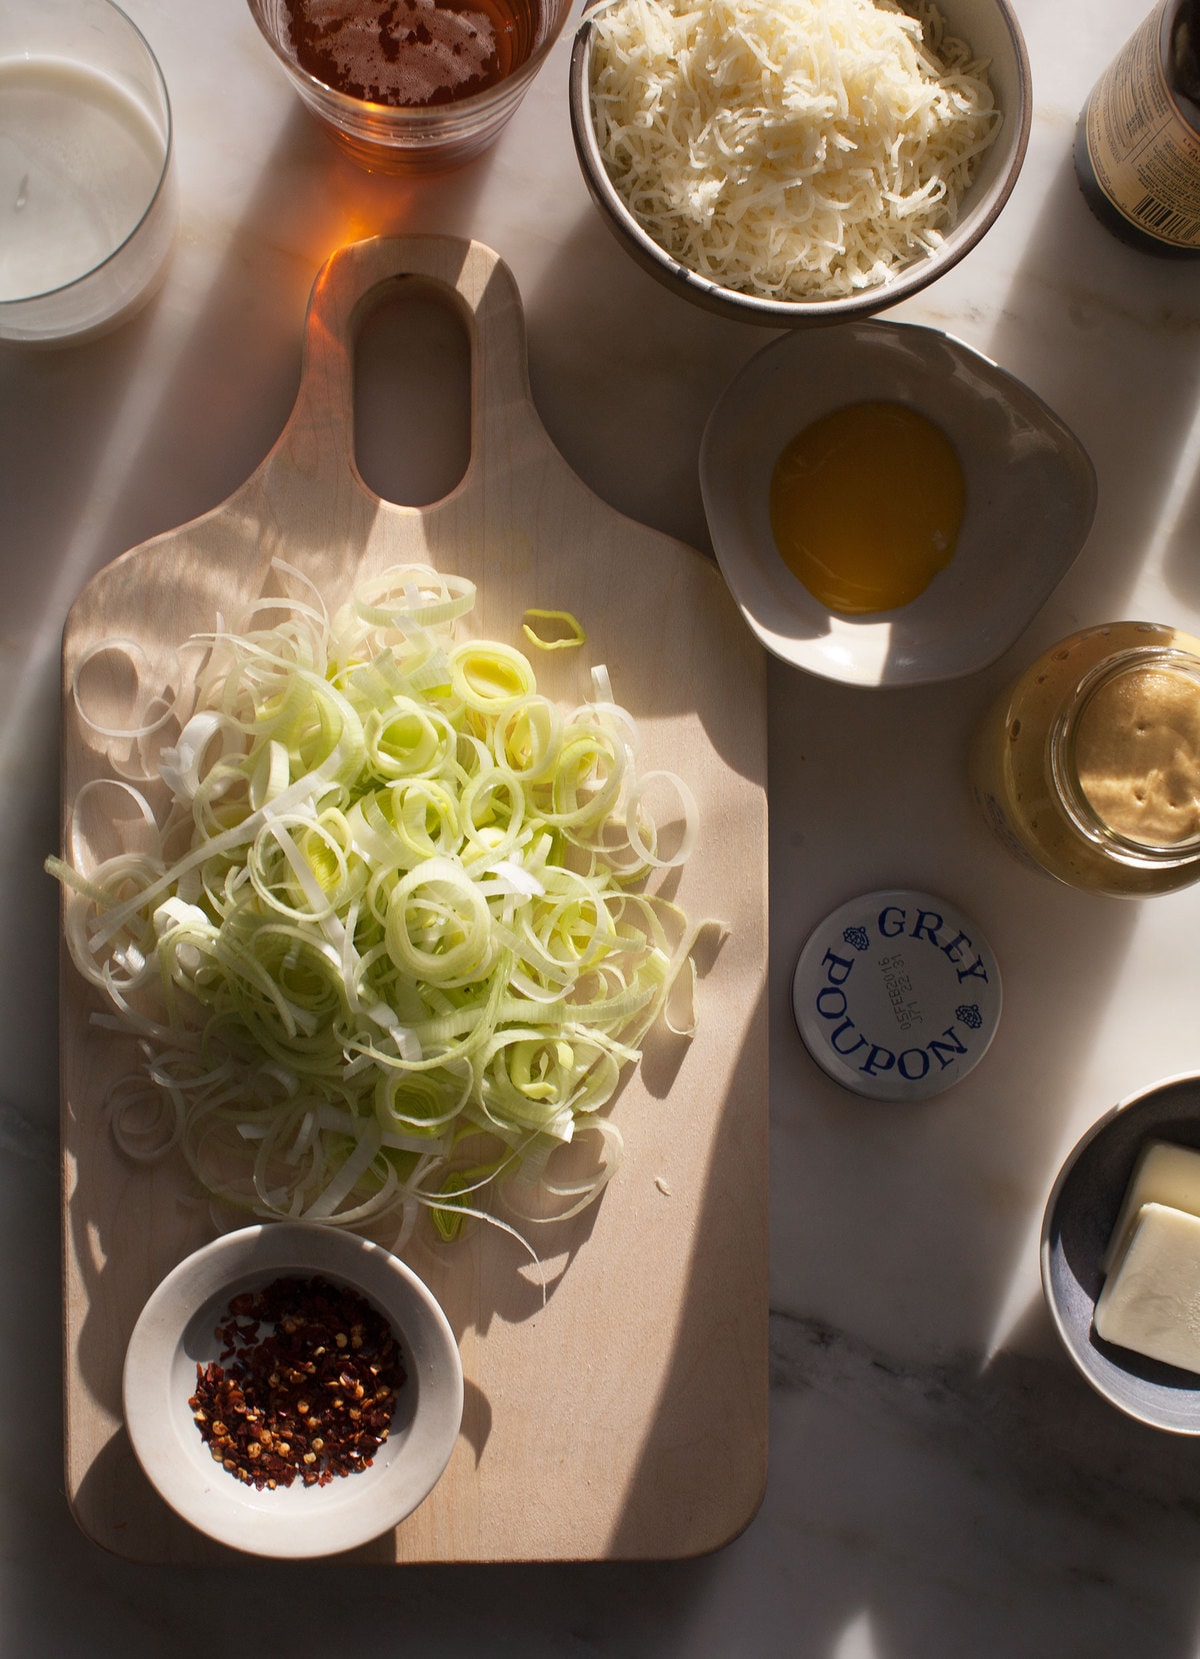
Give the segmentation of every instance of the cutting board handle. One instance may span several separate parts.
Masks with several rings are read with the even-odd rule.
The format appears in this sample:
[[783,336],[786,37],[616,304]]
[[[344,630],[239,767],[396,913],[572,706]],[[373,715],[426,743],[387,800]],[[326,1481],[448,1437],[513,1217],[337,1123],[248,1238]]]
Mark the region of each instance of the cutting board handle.
[[264,466],[270,482],[281,482],[280,473],[344,494],[350,481],[374,504],[378,499],[361,481],[354,460],[354,346],[358,325],[370,304],[380,302],[379,288],[395,290],[413,281],[443,289],[455,298],[468,331],[471,357],[471,459],[459,488],[469,487],[487,460],[512,465],[519,451],[532,444],[539,454],[551,445],[533,406],[529,388],[523,311],[516,283],[500,257],[481,243],[452,237],[416,236],[367,239],[341,248],[325,263],[314,282],[307,315],[300,389],[290,418]]

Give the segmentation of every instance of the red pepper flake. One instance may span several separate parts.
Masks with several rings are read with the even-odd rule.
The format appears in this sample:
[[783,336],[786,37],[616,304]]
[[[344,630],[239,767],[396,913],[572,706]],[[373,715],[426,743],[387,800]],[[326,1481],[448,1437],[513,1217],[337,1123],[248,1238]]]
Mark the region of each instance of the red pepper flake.
[[282,1277],[259,1289],[234,1296],[214,1333],[220,1359],[197,1367],[197,1389],[189,1401],[197,1428],[216,1462],[239,1480],[260,1490],[291,1486],[298,1477],[305,1486],[320,1485],[370,1466],[377,1449],[388,1437],[398,1392],[407,1376],[396,1338],[387,1320],[356,1291],[321,1278]]

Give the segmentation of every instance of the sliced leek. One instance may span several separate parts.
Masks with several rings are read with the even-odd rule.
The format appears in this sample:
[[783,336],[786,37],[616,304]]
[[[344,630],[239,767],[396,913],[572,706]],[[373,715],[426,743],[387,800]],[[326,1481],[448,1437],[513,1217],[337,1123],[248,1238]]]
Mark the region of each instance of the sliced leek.
[[[144,1071],[121,1079],[109,1101],[117,1145],[132,1158],[180,1148],[196,1178],[219,1203],[260,1216],[409,1229],[423,1208],[447,1241],[500,1190],[523,1220],[563,1218],[592,1202],[620,1163],[620,1131],[601,1113],[678,981],[690,987],[691,932],[679,906],[641,889],[645,876],[683,862],[696,839],[698,808],[685,782],[671,773],[637,771],[637,728],[596,668],[591,701],[567,711],[539,692],[530,660],[508,644],[453,636],[475,599],[472,584],[419,565],[375,576],[332,618],[305,579],[277,560],[276,575],[293,596],[258,600],[236,632],[222,624],[198,642],[206,653],[188,708],[165,697],[135,703],[131,732],[88,719],[89,729],[115,742],[144,737],[169,702],[179,730],[143,791],[123,779],[115,788],[138,845],[91,858],[77,805],[67,858],[46,865],[65,886],[66,941],[76,966],[108,1005],[92,1018],[138,1039]],[[594,1138],[600,1151],[592,1171],[562,1181],[547,1169],[554,1149]],[[584,631],[568,612],[527,611],[567,633],[537,645],[581,644]],[[674,851],[663,852],[647,796],[668,796]]]

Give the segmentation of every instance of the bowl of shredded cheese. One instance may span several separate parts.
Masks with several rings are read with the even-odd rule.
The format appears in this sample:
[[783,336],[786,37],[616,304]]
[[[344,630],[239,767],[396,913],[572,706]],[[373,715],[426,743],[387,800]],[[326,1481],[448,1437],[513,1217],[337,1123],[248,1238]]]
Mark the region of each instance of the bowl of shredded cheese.
[[776,328],[866,316],[909,297],[958,262],[983,236],[1008,200],[1024,160],[1031,120],[1030,72],[1021,31],[1007,0],[783,0],[601,0],[587,12],[574,40],[570,74],[570,112],[576,150],[588,189],[617,239],[644,269],[707,309]]

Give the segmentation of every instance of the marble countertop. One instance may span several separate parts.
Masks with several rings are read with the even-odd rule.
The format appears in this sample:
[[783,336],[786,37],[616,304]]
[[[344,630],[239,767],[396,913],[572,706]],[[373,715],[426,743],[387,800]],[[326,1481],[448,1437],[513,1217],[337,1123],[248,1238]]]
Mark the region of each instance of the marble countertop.
[[[1088,1124],[1131,1090],[1200,1064],[1193,1000],[1200,889],[1143,904],[1098,900],[1043,881],[1011,862],[976,819],[965,786],[964,743],[990,695],[1049,642],[1090,623],[1135,616],[1200,630],[1200,310],[1194,266],[1154,261],[1120,246],[1089,216],[1069,156],[1075,116],[1096,77],[1144,13],[1139,0],[1015,0],[1032,63],[1036,103],[1028,159],[1011,202],[979,248],[923,296],[888,314],[949,330],[1028,382],[1080,436],[1097,466],[1100,504],[1090,541],[1066,580],[1002,662],[955,684],[883,693],[853,691],[770,665],[772,1435],[766,1500],[746,1532],[716,1556],[677,1564],[493,1568],[147,1569],[104,1555],[75,1528],[61,1477],[56,1009],[57,895],[39,866],[57,838],[57,645],[66,609],[92,572],[127,548],[215,506],[249,475],[281,430],[296,390],[303,309],[317,268],[343,242],[379,232],[433,231],[478,237],[510,264],[526,304],[533,395],[552,439],[587,484],[628,515],[708,549],[695,463],[703,420],[731,374],[771,336],[703,314],[662,289],[624,257],[589,203],[570,144],[564,37],[498,147],[457,174],[418,184],[367,176],[339,155],[299,108],[240,0],[125,0],[161,60],[174,104],[182,223],[165,286],[142,315],[103,341],[52,353],[0,346],[0,781],[2,1079],[0,1083],[0,1301],[4,1328],[0,1645],[13,1654],[207,1654],[246,1639],[262,1654],[801,1655],[826,1659],[1040,1659],[1040,1655],[1169,1659],[1200,1652],[1200,1445],[1141,1428],[1092,1395],[1059,1348],[1041,1299],[1036,1252],[1042,1209],[1059,1162]],[[788,1013],[789,974],[807,930],[842,898],[895,883],[947,894],[989,936],[1005,976],[1005,1013],[989,1056],[960,1086],[927,1104],[881,1110],[826,1081],[804,1052]],[[381,468],[429,465],[420,451],[381,451]]]

